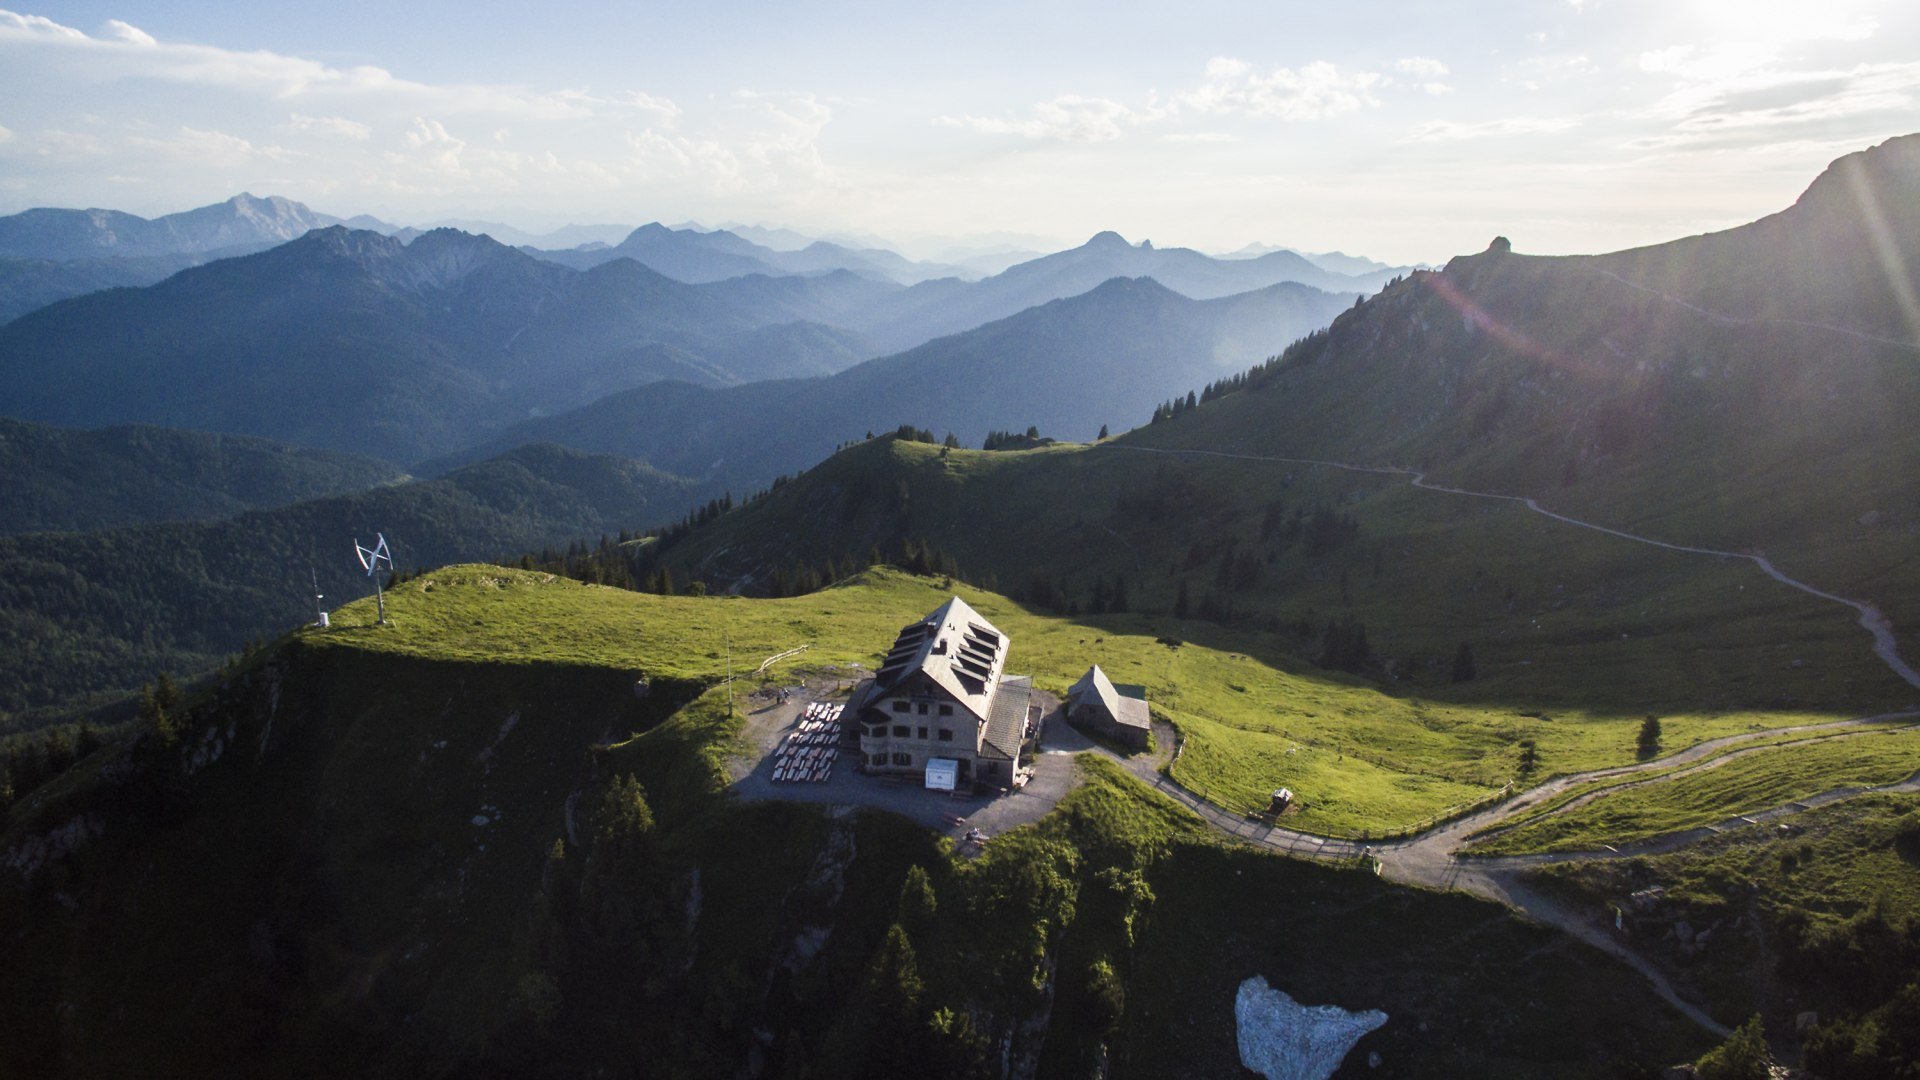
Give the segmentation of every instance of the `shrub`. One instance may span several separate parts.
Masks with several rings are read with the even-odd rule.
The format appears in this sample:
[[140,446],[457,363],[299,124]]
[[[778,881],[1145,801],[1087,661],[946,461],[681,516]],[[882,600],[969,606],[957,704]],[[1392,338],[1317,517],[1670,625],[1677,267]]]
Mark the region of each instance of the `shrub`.
[[1704,1055],[1696,1064],[1697,1080],[1769,1080],[1772,1061],[1765,1039],[1761,1018],[1757,1014],[1733,1033],[1722,1045]]

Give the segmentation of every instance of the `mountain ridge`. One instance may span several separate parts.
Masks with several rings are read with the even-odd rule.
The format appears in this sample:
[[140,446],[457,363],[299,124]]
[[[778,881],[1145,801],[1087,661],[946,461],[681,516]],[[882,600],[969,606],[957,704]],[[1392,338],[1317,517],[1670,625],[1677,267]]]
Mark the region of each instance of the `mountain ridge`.
[[267,509],[312,498],[355,492],[407,478],[399,467],[373,459],[235,436],[144,426],[75,430],[0,418],[0,535],[36,532],[92,531],[143,524],[224,518],[252,509]]
[[[1215,300],[1194,301],[1150,279],[1113,279],[1080,296],[1054,300],[1011,316],[819,379],[757,383],[718,391],[669,382],[623,392],[571,412],[519,424],[467,452],[420,466],[427,472],[509,447],[517,441],[550,441],[654,462],[658,467],[745,491],[765,484],[776,475],[808,467],[842,442],[904,423],[956,434],[971,445],[992,429],[1022,430],[1031,424],[1056,437],[1091,438],[1100,426],[1145,414],[1183,383],[1220,377],[1320,325],[1350,304],[1350,298],[1291,283]],[[987,388],[1021,386],[1011,398]],[[725,422],[726,417],[752,417],[749,427]]]

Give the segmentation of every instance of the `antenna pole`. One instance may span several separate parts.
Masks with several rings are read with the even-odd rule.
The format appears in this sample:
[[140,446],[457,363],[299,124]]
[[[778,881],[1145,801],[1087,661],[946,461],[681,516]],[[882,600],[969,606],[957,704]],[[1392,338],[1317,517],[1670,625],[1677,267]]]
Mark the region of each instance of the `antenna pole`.
[[733,668],[731,658],[731,642],[729,629],[726,634],[727,668],[727,676],[729,719],[734,718],[733,685]]

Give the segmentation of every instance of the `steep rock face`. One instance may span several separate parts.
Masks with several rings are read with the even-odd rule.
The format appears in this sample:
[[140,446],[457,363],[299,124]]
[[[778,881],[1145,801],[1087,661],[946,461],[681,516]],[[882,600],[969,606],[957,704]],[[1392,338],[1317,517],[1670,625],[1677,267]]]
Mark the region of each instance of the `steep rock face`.
[[1352,1013],[1333,1005],[1304,1006],[1269,985],[1264,977],[1255,975],[1240,984],[1235,1003],[1239,1047],[1242,1064],[1270,1080],[1326,1080],[1333,1075],[1359,1038],[1387,1023],[1388,1015],[1375,1009]]

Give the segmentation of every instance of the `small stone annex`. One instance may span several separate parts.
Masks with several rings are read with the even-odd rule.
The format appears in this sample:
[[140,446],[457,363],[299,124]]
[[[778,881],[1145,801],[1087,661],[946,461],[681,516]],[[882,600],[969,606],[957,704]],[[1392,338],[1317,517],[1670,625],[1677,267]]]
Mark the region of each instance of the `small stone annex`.
[[1032,734],[1029,712],[1032,699],[1032,678],[1004,673],[1010,643],[1007,637],[957,595],[923,618],[903,628],[874,677],[856,686],[845,712],[858,722],[862,768],[872,773],[924,773],[929,787],[1013,786]]
[[1096,663],[1070,688],[1066,708],[1068,721],[1100,736],[1137,749],[1145,749],[1149,742],[1151,727],[1150,711],[1145,696],[1145,688],[1137,685],[1115,685]]

